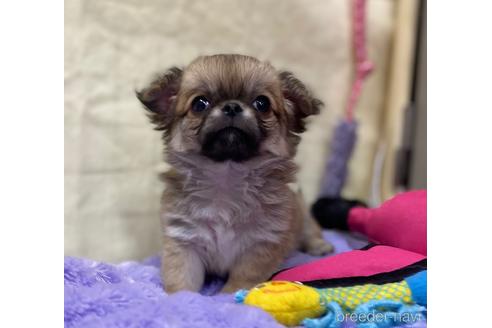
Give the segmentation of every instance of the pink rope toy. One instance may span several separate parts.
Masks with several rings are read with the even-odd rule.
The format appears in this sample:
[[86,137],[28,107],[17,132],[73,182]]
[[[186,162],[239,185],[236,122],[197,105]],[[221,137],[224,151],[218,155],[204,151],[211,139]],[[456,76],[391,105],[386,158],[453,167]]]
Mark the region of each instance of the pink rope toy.
[[331,147],[331,153],[325,169],[325,173],[322,181],[320,197],[339,197],[347,176],[347,168],[356,140],[356,129],[357,125],[354,119],[354,111],[361,94],[364,81],[373,69],[375,65],[367,58],[366,41],[366,0],[352,0],[352,41],[354,54],[355,68],[354,78],[350,93],[345,110],[345,119],[340,122],[335,129]]
[[355,77],[347,105],[346,110],[347,120],[352,121],[354,109],[360,97],[364,80],[371,72],[374,68],[373,63],[368,59],[366,47],[366,21],[365,12],[366,0],[352,0],[353,10],[352,14],[353,16],[352,24],[353,36],[353,44],[355,60]]

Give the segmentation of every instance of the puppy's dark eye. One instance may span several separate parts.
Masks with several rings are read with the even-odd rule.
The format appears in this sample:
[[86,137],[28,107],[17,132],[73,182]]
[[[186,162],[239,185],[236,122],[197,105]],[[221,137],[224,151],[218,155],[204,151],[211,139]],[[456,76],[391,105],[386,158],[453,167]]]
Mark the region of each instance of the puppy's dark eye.
[[254,100],[252,104],[255,109],[260,112],[267,112],[270,108],[270,102],[268,98],[268,97],[261,95]]
[[194,98],[192,102],[192,110],[195,112],[201,112],[205,110],[210,106],[210,102],[203,96],[199,96],[195,98]]

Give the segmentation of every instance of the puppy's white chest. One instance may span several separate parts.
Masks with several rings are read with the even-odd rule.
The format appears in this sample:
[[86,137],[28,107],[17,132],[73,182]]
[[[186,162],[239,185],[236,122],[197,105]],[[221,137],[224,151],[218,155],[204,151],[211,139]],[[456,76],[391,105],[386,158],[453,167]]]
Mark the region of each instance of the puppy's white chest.
[[221,224],[216,224],[207,226],[207,233],[204,234],[209,236],[207,241],[204,245],[205,251],[203,255],[208,263],[208,265],[220,271],[226,272],[233,264],[236,258],[240,255],[241,243],[243,239],[236,230],[231,227],[227,227]]
[[227,272],[244,250],[248,248],[260,236],[254,231],[259,219],[265,216],[260,205],[255,198],[247,192],[242,192],[233,187],[226,191],[223,187],[211,186],[206,190],[202,190],[190,195],[190,202],[194,206],[190,216],[179,215],[170,217],[172,223],[167,227],[167,233],[172,237],[192,244],[199,253],[206,267],[211,271],[222,273]]

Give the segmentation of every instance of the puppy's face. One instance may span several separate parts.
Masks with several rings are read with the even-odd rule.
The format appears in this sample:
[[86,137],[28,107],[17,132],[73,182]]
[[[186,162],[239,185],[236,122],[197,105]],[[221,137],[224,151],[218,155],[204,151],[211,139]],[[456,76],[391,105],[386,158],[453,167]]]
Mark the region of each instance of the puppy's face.
[[156,125],[156,129],[164,131],[164,138],[169,150],[180,152],[190,152],[199,153],[215,161],[231,160],[236,161],[244,161],[258,155],[269,154],[286,157],[293,156],[299,140],[298,134],[304,131],[304,118],[309,115],[318,113],[321,102],[311,96],[304,85],[289,72],[277,72],[270,64],[261,62],[252,57],[237,55],[216,55],[198,58],[183,70],[173,67],[137,95],[148,111],[152,122]]

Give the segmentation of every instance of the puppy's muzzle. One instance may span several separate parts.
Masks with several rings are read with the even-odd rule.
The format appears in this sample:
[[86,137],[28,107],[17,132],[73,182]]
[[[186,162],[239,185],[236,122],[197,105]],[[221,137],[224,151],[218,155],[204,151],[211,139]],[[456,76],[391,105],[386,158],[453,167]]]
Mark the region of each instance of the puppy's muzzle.
[[246,160],[252,157],[256,154],[258,146],[257,142],[253,137],[242,130],[232,126],[230,126],[208,134],[202,147],[202,153],[206,156],[214,160],[219,162],[227,160],[238,161],[238,162]]
[[206,156],[216,161],[223,161],[228,160],[239,161],[243,161],[255,156],[258,150],[260,138],[256,120],[253,115],[245,116],[245,112],[248,110],[243,107],[241,103],[234,101],[229,101],[215,110],[218,115],[212,115],[202,130],[203,135],[202,148],[202,153]]

